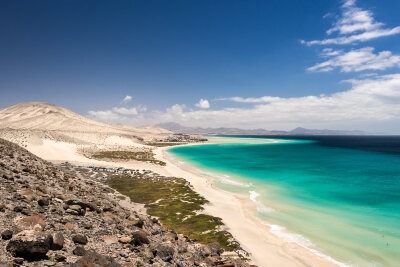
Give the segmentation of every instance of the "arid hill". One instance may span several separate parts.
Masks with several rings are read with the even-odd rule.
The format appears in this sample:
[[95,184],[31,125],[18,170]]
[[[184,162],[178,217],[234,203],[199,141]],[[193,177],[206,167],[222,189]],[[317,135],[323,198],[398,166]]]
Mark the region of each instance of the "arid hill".
[[27,102],[0,109],[0,137],[24,147],[33,153],[45,159],[52,160],[78,160],[82,151],[103,149],[142,151],[147,148],[146,144],[168,139],[172,132],[158,127],[135,127],[119,124],[108,124],[92,120],[69,110],[52,104],[37,102]]
[[7,128],[17,130],[59,131],[66,132],[88,132],[105,133],[120,134],[135,135],[139,137],[146,138],[150,135],[158,136],[171,134],[171,132],[158,127],[143,127],[137,128],[119,124],[115,124],[111,125],[95,121],[80,115],[67,109],[51,104],[39,102],[29,102],[27,103],[22,103],[1,109],[0,110],[0,128],[3,129]]

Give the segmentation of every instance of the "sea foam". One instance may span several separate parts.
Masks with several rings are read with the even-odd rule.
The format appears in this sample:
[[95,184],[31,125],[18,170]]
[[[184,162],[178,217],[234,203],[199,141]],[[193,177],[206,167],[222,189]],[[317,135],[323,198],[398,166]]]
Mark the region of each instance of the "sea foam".
[[256,199],[260,194],[255,191],[249,191],[250,195],[249,197],[251,201],[256,202],[254,203],[258,203],[258,201]]
[[275,235],[282,238],[284,242],[291,243],[295,243],[308,250],[314,254],[335,264],[341,267],[350,267],[350,265],[340,262],[329,256],[322,253],[314,248],[312,247],[316,246],[309,240],[303,236],[299,234],[296,234],[287,232],[285,227],[278,225],[266,223],[267,222],[262,221],[261,224],[268,226],[270,228],[270,232]]
[[259,201],[256,199],[261,195],[255,191],[249,191],[250,194],[249,199],[257,204],[257,211],[263,213],[268,213],[276,211],[273,208],[269,207],[268,207],[264,205]]
[[244,183],[239,182],[232,179],[231,180],[229,175],[218,175],[214,173],[207,172],[203,172],[203,174],[204,174],[211,177],[216,178],[217,178],[219,182],[226,184],[235,185],[235,186],[247,188],[250,187],[250,184]]

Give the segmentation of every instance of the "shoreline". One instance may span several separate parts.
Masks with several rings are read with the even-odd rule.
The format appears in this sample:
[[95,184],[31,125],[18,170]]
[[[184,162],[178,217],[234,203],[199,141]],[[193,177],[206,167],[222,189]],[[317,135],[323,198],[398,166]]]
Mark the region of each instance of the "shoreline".
[[[166,151],[173,147],[158,147],[153,150],[156,159],[166,162],[166,167],[145,162],[135,161],[118,162],[97,160],[86,158],[76,151],[78,146],[63,142],[51,141],[47,141],[39,145],[27,146],[29,150],[43,159],[58,163],[67,161],[76,165],[87,165],[96,164],[108,167],[121,167],[133,169],[147,169],[164,176],[171,176],[183,178],[189,182],[195,191],[210,201],[210,204],[204,206],[205,212],[211,215],[220,217],[228,230],[241,245],[243,249],[250,253],[250,257],[253,263],[259,266],[283,266],[287,267],[304,266],[347,266],[338,262],[335,264],[333,259],[329,261],[329,257],[293,242],[286,242],[285,239],[274,234],[270,230],[271,226],[266,226],[262,221],[255,216],[257,209],[257,205],[246,196],[245,196],[224,191],[213,186],[214,179],[208,176],[204,176],[192,169],[188,170],[180,166],[179,162],[175,162],[168,156]],[[218,142],[221,140],[215,140],[210,142],[185,144],[180,146],[187,146],[228,143],[233,142]],[[275,142],[277,140],[269,140],[268,143]]]
[[[183,177],[193,186],[194,190],[210,201],[210,204],[205,206],[205,212],[222,218],[225,225],[235,238],[241,244],[242,248],[248,252],[253,263],[260,266],[347,266],[335,260],[329,256],[325,255],[314,249],[303,246],[297,243],[286,241],[284,237],[272,233],[271,229],[274,225],[264,221],[256,217],[257,208],[257,204],[245,196],[233,193],[217,188],[213,185],[214,178],[207,176],[201,175],[201,171],[187,164],[184,166],[172,158],[172,156],[166,151],[172,147],[162,147],[154,150],[156,158],[164,161],[168,164],[163,168],[165,171],[164,175]],[[208,143],[199,143],[180,145],[181,146],[206,145],[217,144],[221,142],[210,142]]]

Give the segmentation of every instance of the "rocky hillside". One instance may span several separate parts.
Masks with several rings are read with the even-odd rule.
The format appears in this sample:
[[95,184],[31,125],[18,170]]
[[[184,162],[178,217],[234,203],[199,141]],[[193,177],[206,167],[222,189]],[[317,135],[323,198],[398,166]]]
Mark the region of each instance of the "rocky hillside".
[[143,205],[131,203],[122,205],[121,195],[104,185],[90,178],[66,173],[57,167],[37,157],[16,145],[4,140],[0,139],[0,229],[1,233],[0,246],[0,266],[24,265],[29,266],[148,266],[248,266],[244,261],[223,256],[218,243],[201,244],[170,230],[161,224],[158,219],[147,215],[143,211]]

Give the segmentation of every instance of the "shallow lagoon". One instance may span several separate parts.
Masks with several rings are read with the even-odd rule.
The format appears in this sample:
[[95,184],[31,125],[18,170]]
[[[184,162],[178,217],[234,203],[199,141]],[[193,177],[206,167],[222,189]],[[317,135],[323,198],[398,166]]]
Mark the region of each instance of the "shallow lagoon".
[[[296,242],[350,265],[367,266],[398,266],[400,259],[400,156],[394,153],[381,153],[377,148],[372,150],[344,147],[339,143],[316,140],[306,140],[274,139],[272,144],[269,138],[232,138],[226,143],[195,146],[176,147],[169,150],[175,157],[202,170],[204,175],[213,176],[215,180],[214,185],[224,190],[248,195],[250,199],[258,204],[258,217],[264,220],[275,234],[281,235],[289,242]],[[217,136],[211,141],[219,141]]]

